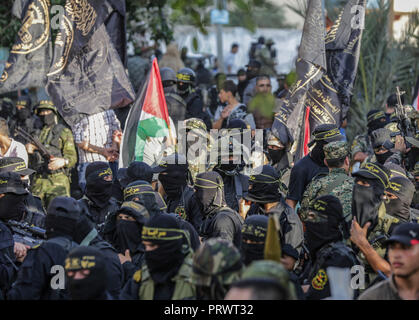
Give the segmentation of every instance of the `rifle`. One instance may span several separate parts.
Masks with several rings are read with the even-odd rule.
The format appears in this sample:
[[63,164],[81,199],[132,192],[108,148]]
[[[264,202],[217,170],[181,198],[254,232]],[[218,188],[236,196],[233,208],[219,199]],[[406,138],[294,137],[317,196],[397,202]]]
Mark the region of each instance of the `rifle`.
[[46,239],[46,232],[44,229],[34,226],[33,226],[26,222],[21,222],[13,220],[8,220],[8,224],[11,228],[13,232],[13,237],[15,242],[19,242],[27,245],[32,247],[41,243]]
[[20,128],[16,128],[16,133],[29,142],[35,145],[40,152],[43,157],[49,161],[50,159],[54,157],[40,141],[35,137],[31,135],[22,129]]
[[398,127],[401,133],[401,134],[405,141],[406,145],[407,148],[411,147],[410,143],[404,138],[409,137],[414,137],[415,135],[415,130],[412,125],[411,120],[409,116],[407,108],[402,104],[401,97],[406,92],[401,92],[399,86],[396,87],[397,93],[396,91],[397,99],[397,104],[395,108],[395,112],[398,119]]

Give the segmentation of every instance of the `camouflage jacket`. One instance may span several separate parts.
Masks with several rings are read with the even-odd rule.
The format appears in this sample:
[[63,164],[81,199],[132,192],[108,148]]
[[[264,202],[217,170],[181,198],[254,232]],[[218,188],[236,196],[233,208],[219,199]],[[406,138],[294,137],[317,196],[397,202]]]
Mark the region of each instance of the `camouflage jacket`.
[[352,195],[354,182],[354,178],[348,176],[343,168],[333,168],[328,175],[313,179],[304,192],[299,213],[301,218],[303,219],[307,213],[307,210],[311,202],[315,200],[318,196],[329,194],[338,198],[342,204],[344,217],[346,222],[350,223],[352,219]]
[[354,156],[357,152],[362,152],[366,153],[370,155],[374,155],[374,154],[370,138],[369,138],[368,134],[363,134],[365,135],[359,135],[354,138],[351,148],[351,156],[352,160]]

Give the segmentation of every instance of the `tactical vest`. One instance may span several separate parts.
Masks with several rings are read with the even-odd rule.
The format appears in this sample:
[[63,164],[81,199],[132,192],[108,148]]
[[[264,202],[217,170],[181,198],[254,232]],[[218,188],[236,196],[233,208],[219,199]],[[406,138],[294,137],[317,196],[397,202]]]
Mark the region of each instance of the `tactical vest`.
[[[185,258],[183,263],[180,268],[178,272],[172,279],[173,282],[175,282],[175,287],[173,295],[171,300],[191,300],[196,298],[196,288],[191,279],[192,271],[192,252],[185,257]],[[150,273],[146,264],[143,264],[142,268],[134,274],[134,280],[141,283],[140,284],[138,295],[139,300],[153,300],[154,296],[155,284],[151,277]]]
[[40,141],[46,148],[54,157],[63,157],[62,149],[63,147],[61,140],[61,136],[62,132],[65,128],[65,126],[61,124],[57,124],[51,129],[49,129],[45,128],[41,131],[39,139]]

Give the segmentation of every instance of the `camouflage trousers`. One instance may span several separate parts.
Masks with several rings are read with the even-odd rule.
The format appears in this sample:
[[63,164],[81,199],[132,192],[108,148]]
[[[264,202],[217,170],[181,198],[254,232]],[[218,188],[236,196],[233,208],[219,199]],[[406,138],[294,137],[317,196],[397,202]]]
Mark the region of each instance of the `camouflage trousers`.
[[50,174],[45,177],[38,175],[34,178],[32,186],[32,194],[41,198],[44,208],[48,208],[49,203],[56,197],[61,196],[65,196],[70,197],[70,181],[68,177],[63,173],[58,173],[54,174]]

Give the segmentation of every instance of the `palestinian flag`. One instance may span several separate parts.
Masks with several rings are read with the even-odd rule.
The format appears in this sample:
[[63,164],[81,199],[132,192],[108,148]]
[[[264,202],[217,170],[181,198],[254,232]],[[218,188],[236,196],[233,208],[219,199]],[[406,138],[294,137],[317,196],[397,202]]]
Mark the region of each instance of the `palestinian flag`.
[[155,58],[147,81],[142,87],[142,89],[130,111],[126,121],[122,145],[120,161],[119,167],[127,167],[133,161],[142,161],[147,137],[162,137],[169,136],[170,121],[159,69],[157,59]]

